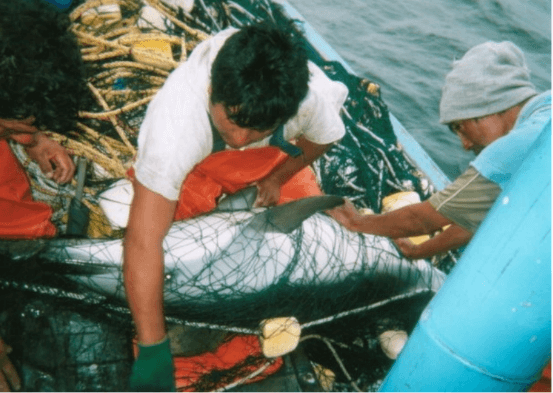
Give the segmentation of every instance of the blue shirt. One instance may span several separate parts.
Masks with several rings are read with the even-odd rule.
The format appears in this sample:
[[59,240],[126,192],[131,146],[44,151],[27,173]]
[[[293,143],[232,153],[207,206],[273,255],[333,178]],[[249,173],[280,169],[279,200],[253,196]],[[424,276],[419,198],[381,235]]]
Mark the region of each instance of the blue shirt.
[[512,130],[507,134],[486,147],[471,164],[484,177],[496,183],[503,189],[504,189],[518,169],[530,151],[531,147],[542,132],[551,132],[551,91],[547,91],[531,99],[522,109]]

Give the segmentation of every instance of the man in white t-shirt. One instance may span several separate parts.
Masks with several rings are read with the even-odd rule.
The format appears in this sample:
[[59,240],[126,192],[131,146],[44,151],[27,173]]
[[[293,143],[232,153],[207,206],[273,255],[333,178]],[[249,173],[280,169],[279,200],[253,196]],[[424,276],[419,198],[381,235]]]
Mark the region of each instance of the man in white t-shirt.
[[216,152],[247,148],[243,153],[245,157],[249,149],[275,145],[288,154],[268,174],[255,182],[258,189],[257,206],[271,206],[279,201],[281,187],[325,152],[346,133],[339,112],[348,92],[345,85],[331,80],[316,66],[308,61],[297,32],[290,28],[263,23],[239,29],[227,29],[198,45],[187,61],[172,73],[149,107],[139,134],[137,159],[134,169],[134,194],[124,245],[124,272],[126,293],[138,334],[139,352],[131,377],[131,390],[170,390],[175,388],[172,373],[172,361],[165,330],[163,310],[163,280],[164,260],[162,242],[174,218],[178,200],[187,184],[185,180],[207,157]]

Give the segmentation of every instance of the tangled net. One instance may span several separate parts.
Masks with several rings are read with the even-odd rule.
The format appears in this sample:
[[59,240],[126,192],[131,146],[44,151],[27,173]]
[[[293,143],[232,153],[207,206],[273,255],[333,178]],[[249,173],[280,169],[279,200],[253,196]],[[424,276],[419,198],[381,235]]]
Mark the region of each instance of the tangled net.
[[[80,45],[90,97],[89,106],[79,113],[77,129],[64,134],[51,131],[47,133],[76,156],[85,157],[88,162],[82,199],[89,212],[86,247],[90,247],[81,261],[66,248],[81,241],[68,239],[40,240],[23,245],[25,252],[8,252],[9,257],[1,266],[0,293],[5,306],[0,314],[0,335],[15,348],[12,357],[23,377],[23,389],[30,391],[124,391],[132,362],[133,324],[124,299],[119,268],[120,258],[109,247],[119,248],[123,231],[112,227],[99,206],[102,191],[124,176],[133,163],[138,132],[148,104],[171,71],[202,41],[228,26],[239,27],[268,17],[278,22],[287,17],[278,5],[265,1],[198,0],[190,11],[170,0],[87,0],[70,9],[71,29]],[[315,376],[312,389],[341,391],[376,390],[393,361],[383,354],[378,338],[384,331],[397,330],[410,331],[433,293],[432,274],[416,286],[406,284],[415,274],[410,262],[403,260],[387,240],[350,233],[323,215],[315,215],[289,235],[266,233],[256,242],[252,259],[235,258],[236,282],[227,282],[229,275],[213,279],[217,266],[229,255],[228,247],[212,237],[241,226],[252,213],[228,212],[215,224],[205,225],[206,216],[185,223],[175,237],[177,246],[166,246],[168,255],[182,271],[188,251],[178,255],[178,248],[194,242],[205,277],[187,271],[181,283],[170,280],[183,272],[170,271],[167,286],[173,295],[166,311],[174,354],[185,354],[187,359],[230,343],[244,335],[259,335],[259,321],[277,316],[295,316],[301,323],[302,335],[297,353],[304,353]],[[377,85],[347,73],[340,63],[324,61],[313,48],[309,55],[330,77],[346,84],[350,92],[342,112],[347,135],[313,165],[323,192],[350,198],[357,207],[380,212],[383,197],[398,191],[415,191],[425,200],[433,190],[404,156],[398,145]],[[180,391],[239,390],[275,368],[276,361],[283,371],[282,359],[268,360],[255,347],[240,361],[211,370],[198,360],[194,378],[189,374],[176,379]],[[15,144],[11,147],[28,170],[35,199],[50,203],[55,210],[53,220],[63,235],[67,225],[69,201],[77,194],[77,181],[63,187],[43,177],[38,166],[27,158],[24,150]],[[393,270],[376,273],[388,257],[398,262]],[[96,280],[105,269],[111,292]],[[305,280],[293,280],[295,273],[313,271]],[[202,292],[195,296],[182,289],[185,284]],[[331,270],[328,281],[320,278],[325,267]],[[253,277],[260,282],[259,287],[243,280]],[[350,256],[354,269],[344,261]],[[324,267],[318,256],[325,253]],[[274,273],[279,265],[285,273]]]

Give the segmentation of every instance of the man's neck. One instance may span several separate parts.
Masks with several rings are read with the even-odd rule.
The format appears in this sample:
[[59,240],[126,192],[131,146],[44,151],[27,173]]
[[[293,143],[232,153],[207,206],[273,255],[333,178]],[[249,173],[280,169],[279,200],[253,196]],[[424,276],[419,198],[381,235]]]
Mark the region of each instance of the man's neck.
[[516,105],[501,113],[500,115],[505,125],[506,130],[509,130],[505,133],[509,133],[513,128],[523,107],[531,98],[529,98],[524,101]]

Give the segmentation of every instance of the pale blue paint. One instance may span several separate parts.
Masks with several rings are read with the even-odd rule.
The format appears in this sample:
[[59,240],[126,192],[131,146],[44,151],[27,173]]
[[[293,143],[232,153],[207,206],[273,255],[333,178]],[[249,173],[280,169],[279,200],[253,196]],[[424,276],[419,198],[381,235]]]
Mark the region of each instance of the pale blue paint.
[[444,285],[428,306],[398,359],[381,387],[381,391],[520,391],[527,388],[540,377],[541,371],[551,357],[551,132],[545,132],[540,137],[529,155],[509,185],[500,196]]

